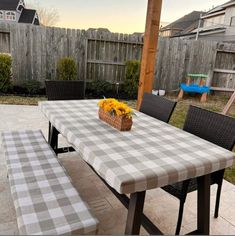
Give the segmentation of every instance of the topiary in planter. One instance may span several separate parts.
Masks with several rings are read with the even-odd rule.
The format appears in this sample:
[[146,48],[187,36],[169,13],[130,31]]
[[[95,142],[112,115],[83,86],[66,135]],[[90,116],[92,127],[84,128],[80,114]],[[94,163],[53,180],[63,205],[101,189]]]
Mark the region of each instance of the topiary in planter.
[[57,68],[57,76],[59,80],[76,80],[78,75],[76,63],[74,59],[69,57],[64,57],[58,61]]
[[140,61],[134,60],[126,62],[126,71],[124,85],[124,90],[130,98],[138,97],[137,96],[138,92],[138,88],[140,72]]
[[4,54],[0,54],[0,92],[4,92],[4,93],[8,91],[8,90],[12,88],[11,77],[12,79],[12,74],[11,70],[12,66],[12,60],[11,56]]

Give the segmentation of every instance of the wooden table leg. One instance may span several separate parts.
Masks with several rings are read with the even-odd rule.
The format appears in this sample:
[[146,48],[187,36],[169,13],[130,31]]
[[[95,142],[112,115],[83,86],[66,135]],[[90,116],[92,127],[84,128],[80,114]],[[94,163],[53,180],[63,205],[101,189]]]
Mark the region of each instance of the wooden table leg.
[[198,177],[198,204],[197,209],[198,213],[197,218],[197,233],[200,234],[205,235],[209,235],[210,229],[210,189],[211,177],[210,175],[211,174],[200,177]]
[[146,193],[144,190],[143,192],[139,192],[131,194],[130,199],[128,211],[127,221],[126,225],[125,234],[128,235],[139,235],[142,217],[144,205],[145,197]]

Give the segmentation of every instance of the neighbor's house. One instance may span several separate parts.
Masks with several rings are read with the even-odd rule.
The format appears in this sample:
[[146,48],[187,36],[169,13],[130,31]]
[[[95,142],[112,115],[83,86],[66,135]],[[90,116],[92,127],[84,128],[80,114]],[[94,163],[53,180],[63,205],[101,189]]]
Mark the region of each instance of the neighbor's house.
[[37,25],[41,24],[39,22],[39,18],[37,13],[36,10],[30,9],[26,9],[25,3],[24,0],[0,0],[0,22],[9,22],[24,23]]
[[[199,29],[199,33],[198,38],[201,39],[220,41],[229,42],[235,42],[235,0],[230,0],[232,1],[226,2],[226,3],[216,7],[211,10],[201,17],[201,26]],[[195,39],[198,30],[194,30],[193,32],[184,35],[183,38],[191,39]]]
[[166,25],[165,27],[161,27],[160,32],[160,36],[163,37],[178,37],[180,36],[191,32],[197,28],[198,28],[198,25],[200,17],[201,14],[205,14],[204,12],[198,11],[194,11],[189,14],[175,21],[170,24]]

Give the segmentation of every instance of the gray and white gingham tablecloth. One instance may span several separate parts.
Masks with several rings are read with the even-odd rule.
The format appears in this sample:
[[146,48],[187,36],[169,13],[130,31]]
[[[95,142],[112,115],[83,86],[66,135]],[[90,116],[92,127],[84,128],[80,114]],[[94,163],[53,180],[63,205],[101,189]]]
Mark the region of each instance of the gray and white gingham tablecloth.
[[45,140],[41,131],[27,131],[3,132],[1,135],[5,152],[10,185],[14,204],[16,211],[17,221],[20,235],[68,235],[72,233],[77,234],[95,234],[97,230],[98,220],[92,214],[89,208],[73,186],[65,170],[59,162],[54,153]]
[[100,176],[112,187],[118,192],[126,194],[160,187],[191,178],[208,174],[235,164],[235,153],[231,152],[184,131],[139,112],[133,118],[133,123],[132,130],[128,132],[120,132],[102,121],[98,117],[98,100],[79,100],[75,101],[52,101],[40,102],[39,105],[41,110],[52,124],[68,141],[81,155],[84,160],[91,165]]

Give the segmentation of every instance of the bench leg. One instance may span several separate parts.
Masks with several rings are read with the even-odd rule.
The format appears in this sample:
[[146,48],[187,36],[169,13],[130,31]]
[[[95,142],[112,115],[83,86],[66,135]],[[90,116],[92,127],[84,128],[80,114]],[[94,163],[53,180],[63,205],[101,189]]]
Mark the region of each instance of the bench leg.
[[125,235],[139,235],[142,218],[144,205],[145,197],[146,192],[144,190],[143,192],[139,192],[131,194],[130,199],[128,210],[127,222],[126,223]]

